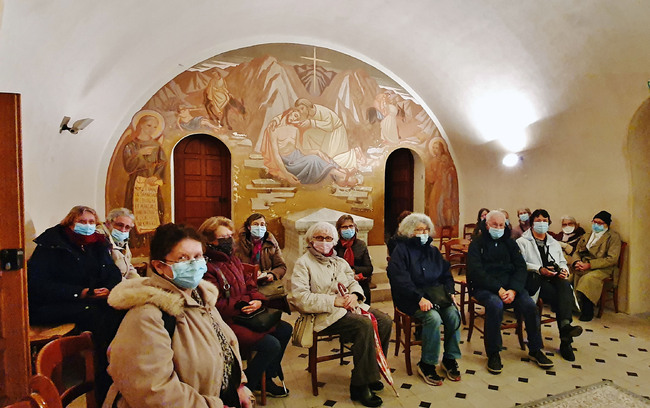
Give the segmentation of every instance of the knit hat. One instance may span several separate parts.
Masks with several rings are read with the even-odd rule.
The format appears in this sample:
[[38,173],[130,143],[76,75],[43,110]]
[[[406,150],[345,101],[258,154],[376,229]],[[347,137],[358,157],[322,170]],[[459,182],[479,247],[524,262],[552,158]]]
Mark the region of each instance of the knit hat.
[[609,227],[611,223],[611,214],[608,212],[603,210],[596,214],[592,219],[598,218],[599,219],[606,223],[608,226]]

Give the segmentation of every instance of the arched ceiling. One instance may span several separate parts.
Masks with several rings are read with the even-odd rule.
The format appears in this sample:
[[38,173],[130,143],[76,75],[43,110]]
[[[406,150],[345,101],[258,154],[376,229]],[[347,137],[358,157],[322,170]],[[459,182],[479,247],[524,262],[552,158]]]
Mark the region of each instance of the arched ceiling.
[[[46,200],[54,194],[72,195],[81,188],[94,189],[88,200],[103,203],[103,190],[93,188],[105,179],[108,160],[116,141],[134,114],[152,94],[174,76],[207,57],[239,47],[268,42],[295,42],[322,46],[345,52],[380,68],[414,92],[434,114],[448,138],[463,177],[473,174],[462,165],[474,161],[473,150],[480,145],[496,158],[509,149],[518,151],[517,144],[484,144],[496,135],[511,132],[525,140],[522,151],[552,143],[557,135],[590,134],[595,128],[616,119],[615,127],[624,127],[647,93],[646,81],[650,78],[650,2],[597,0],[576,2],[527,0],[515,2],[498,0],[462,1],[449,0],[400,2],[371,0],[315,2],[285,0],[191,1],[153,0],[96,2],[34,0],[1,3],[0,48],[1,56],[0,91],[22,93],[26,192],[27,202]],[[58,134],[58,124],[63,116],[96,118],[94,123],[80,135]],[[48,173],[45,169],[62,161],[75,163],[75,167]],[[51,220],[32,213],[37,225],[46,226]],[[76,180],[73,186],[59,182],[67,177]]]

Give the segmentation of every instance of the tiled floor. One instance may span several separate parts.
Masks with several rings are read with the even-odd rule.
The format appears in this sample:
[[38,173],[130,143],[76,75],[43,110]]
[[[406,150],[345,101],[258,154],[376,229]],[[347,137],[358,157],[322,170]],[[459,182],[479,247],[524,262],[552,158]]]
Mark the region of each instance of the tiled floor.
[[[555,323],[543,326],[542,331],[545,343],[545,350],[556,365],[546,372],[527,360],[527,352],[520,350],[515,332],[503,336],[503,342],[507,349],[501,353],[504,369],[500,375],[492,375],[487,372],[483,344],[479,333],[474,334],[471,344],[466,342],[467,330],[463,329],[461,349],[464,355],[459,362],[463,376],[461,382],[453,383],[447,379],[441,387],[427,386],[415,372],[413,376],[406,375],[404,354],[394,357],[394,342],[390,347],[388,359],[399,394],[398,399],[389,387],[380,393],[386,407],[428,407],[448,403],[455,407],[508,407],[607,379],[613,380],[616,384],[640,395],[650,396],[650,316],[631,316],[606,310],[602,319],[596,318],[591,322],[581,324],[586,331],[573,343],[576,348],[576,361],[572,363],[562,359],[557,352],[559,341]],[[317,398],[312,395],[310,377],[306,371],[307,361],[307,350],[289,345],[283,363],[287,386],[292,393],[289,397],[282,399],[267,398],[267,407],[312,407],[333,406],[338,408],[360,406],[349,399],[348,391],[351,363],[340,367],[337,360],[318,364],[318,380],[323,383]],[[392,302],[373,304],[392,316]],[[419,361],[420,349],[413,347],[412,365]],[[333,341],[330,347],[318,347],[323,350],[338,348],[338,341]],[[294,313],[288,318],[292,324],[298,314]]]

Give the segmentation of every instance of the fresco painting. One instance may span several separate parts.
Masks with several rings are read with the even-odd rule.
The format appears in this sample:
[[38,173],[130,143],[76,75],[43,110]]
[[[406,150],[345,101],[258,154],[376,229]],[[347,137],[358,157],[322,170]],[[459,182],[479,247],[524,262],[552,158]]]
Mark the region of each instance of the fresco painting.
[[172,221],[172,177],[168,160],[172,157],[174,146],[182,139],[191,135],[206,134],[220,139],[230,149],[233,171],[232,214],[227,214],[239,225],[252,211],[260,211],[270,220],[317,205],[373,218],[379,232],[370,241],[381,241],[383,222],[383,191],[385,160],[393,149],[410,148],[425,164],[425,208],[437,227],[448,224],[458,229],[458,186],[456,170],[447,145],[430,116],[399,84],[377,69],[353,57],[329,49],[298,44],[265,44],[227,52],[208,59],[181,73],[156,92],[135,116],[116,145],[107,176],[106,209],[124,205],[135,210],[138,234],[144,236],[133,246],[144,246],[151,231],[157,224]]

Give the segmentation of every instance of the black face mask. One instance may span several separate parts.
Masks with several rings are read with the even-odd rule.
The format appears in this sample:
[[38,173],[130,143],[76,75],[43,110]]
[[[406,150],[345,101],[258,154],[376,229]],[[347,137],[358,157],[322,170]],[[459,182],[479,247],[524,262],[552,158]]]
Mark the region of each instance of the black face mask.
[[219,244],[214,247],[219,251],[225,253],[229,255],[232,253],[233,245],[234,241],[232,237],[228,237],[230,238],[221,238],[217,239],[218,243]]

